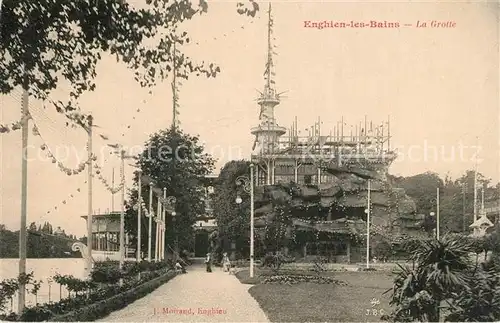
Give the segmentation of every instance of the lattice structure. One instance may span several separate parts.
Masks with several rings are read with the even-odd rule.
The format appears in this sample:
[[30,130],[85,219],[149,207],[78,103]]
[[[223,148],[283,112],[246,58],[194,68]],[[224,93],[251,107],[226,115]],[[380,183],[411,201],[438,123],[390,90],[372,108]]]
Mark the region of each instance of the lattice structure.
[[288,128],[278,125],[275,117],[274,110],[280,103],[280,93],[276,91],[272,40],[274,20],[271,11],[271,5],[269,5],[268,40],[267,59],[264,75],[265,82],[264,89],[256,100],[260,106],[259,124],[250,131],[255,137],[251,160],[256,166],[256,185],[271,185],[281,182],[290,182],[319,184],[332,181],[332,176],[323,170],[334,167],[340,168],[344,167],[364,169],[376,172],[383,177],[387,173],[388,168],[396,157],[396,152],[390,149],[390,125],[389,121],[376,124],[372,121],[365,120],[349,127],[350,131],[346,131],[347,126],[343,118],[326,136],[322,131],[320,118],[313,126],[306,128],[301,134],[296,117],[292,126]]

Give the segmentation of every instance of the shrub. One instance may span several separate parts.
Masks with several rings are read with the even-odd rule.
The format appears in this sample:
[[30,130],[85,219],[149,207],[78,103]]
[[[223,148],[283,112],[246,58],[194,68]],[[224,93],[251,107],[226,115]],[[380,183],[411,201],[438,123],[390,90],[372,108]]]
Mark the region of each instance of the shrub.
[[[133,280],[125,281],[122,286],[116,284],[104,285],[95,289],[90,293],[86,295],[80,294],[72,298],[64,299],[57,303],[43,304],[26,308],[19,317],[14,316],[9,319],[12,321],[30,321],[34,322],[45,321],[87,321],[103,317],[110,313],[105,308],[114,308],[110,311],[118,309],[116,306],[109,306],[109,303],[116,302],[117,297],[123,301],[123,306],[145,295],[159,286],[175,276],[175,272],[169,272],[166,274],[161,270],[156,272],[148,272],[141,276],[141,280]],[[146,289],[146,293],[134,295],[134,291],[140,290],[144,290],[144,286],[151,286],[152,289]]]
[[93,269],[91,274],[91,278],[93,282],[100,283],[112,283],[110,284],[116,283],[124,276],[122,272],[116,267],[112,266],[108,266],[104,267],[98,267]]
[[[108,284],[98,284],[93,281],[89,281],[81,280],[69,275],[58,275],[54,276],[54,281],[65,286],[69,291],[74,293],[75,297],[64,299],[55,303],[38,304],[35,306],[27,307],[20,316],[13,314],[0,316],[0,319],[7,321],[41,321],[52,320],[59,321],[70,320],[68,321],[91,320],[83,318],[87,317],[92,318],[96,315],[102,317],[110,313],[105,308],[114,308],[110,311],[117,309],[115,304],[114,306],[107,305],[109,299],[116,299],[117,296],[122,295],[120,299],[124,302],[130,300],[129,302],[133,301],[143,296],[148,293],[147,288],[145,293],[136,295],[127,292],[139,290],[144,291],[144,285],[152,286],[150,292],[176,275],[173,271],[165,273],[165,269],[169,266],[168,262],[153,264],[142,264],[135,266],[128,264],[128,268],[124,267],[123,276],[130,279],[124,279],[122,286],[116,283]],[[108,262],[97,266],[93,272],[98,273],[94,275],[103,275],[109,272],[114,268],[116,269],[117,263]],[[143,269],[160,268],[155,271],[144,271],[138,280],[137,275],[131,275],[137,268]],[[98,314],[88,314],[87,311],[94,312]],[[103,279],[104,275],[99,278]],[[100,308],[104,305],[104,309]]]
[[8,301],[12,299],[19,288],[17,279],[7,279],[0,282],[0,311],[4,311],[5,310],[5,306]]
[[[0,282],[0,311],[5,311],[5,306],[8,301],[12,302],[12,298],[19,289],[20,284],[24,284],[26,288],[26,291],[36,296],[41,286],[41,281],[35,280],[33,272],[26,274],[20,274],[17,278],[9,279],[4,280]],[[0,316],[0,319],[6,319],[12,316],[11,314]]]
[[452,304],[453,309],[449,315],[444,319],[448,322],[466,322],[475,321],[486,322],[499,321],[500,315],[500,280],[498,274],[494,271],[487,271],[479,270],[473,277],[473,283],[467,288],[462,291],[454,300]]
[[176,276],[175,272],[170,272],[158,278],[146,282],[134,288],[124,291],[105,300],[103,300],[75,310],[66,314],[52,317],[49,321],[63,321],[67,322],[82,321],[93,321],[104,317],[108,315],[112,312],[120,309],[124,307],[128,304],[150,293],[171,279]]
[[78,279],[71,275],[63,275],[57,274],[52,278],[55,282],[66,287],[69,292],[73,292],[77,295],[80,293],[89,291],[91,289],[95,288],[96,286],[95,282]]
[[115,261],[111,261],[98,263],[94,268],[91,275],[93,281],[97,283],[116,283],[122,278],[130,277],[141,273],[160,270],[163,269],[172,268],[173,264],[169,260],[165,261],[159,262],[154,262],[142,261],[138,263],[136,262],[125,262],[121,272],[119,268],[119,263]]

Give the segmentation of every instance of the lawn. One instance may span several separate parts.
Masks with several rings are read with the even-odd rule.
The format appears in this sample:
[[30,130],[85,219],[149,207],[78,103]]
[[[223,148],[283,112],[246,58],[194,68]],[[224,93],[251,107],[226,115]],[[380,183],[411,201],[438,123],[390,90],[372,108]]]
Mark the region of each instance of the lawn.
[[[292,285],[276,284],[266,284],[260,283],[264,277],[272,273],[265,271],[256,271],[256,277],[249,279],[247,270],[236,274],[242,283],[256,284],[250,288],[249,292],[257,301],[272,322],[323,322],[327,321],[360,322],[367,322],[380,321],[380,316],[389,312],[389,293],[382,295],[387,289],[392,288],[392,278],[389,272],[344,272],[322,273],[323,276],[328,276],[347,283],[346,286],[330,284],[302,283]],[[375,298],[381,302],[377,305],[372,305],[371,301]],[[306,272],[299,272],[303,274],[317,275],[316,273]],[[280,272],[280,274],[287,274],[292,272]]]

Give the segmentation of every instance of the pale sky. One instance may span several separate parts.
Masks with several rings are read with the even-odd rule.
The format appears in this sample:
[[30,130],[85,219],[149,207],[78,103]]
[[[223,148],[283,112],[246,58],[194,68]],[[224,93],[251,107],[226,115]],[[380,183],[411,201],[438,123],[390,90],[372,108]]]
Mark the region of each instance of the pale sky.
[[[289,127],[297,115],[300,129],[310,127],[320,115],[326,135],[343,116],[347,123],[358,124],[366,116],[379,124],[390,115],[392,143],[402,154],[390,169],[390,173],[407,176],[428,171],[455,177],[474,167],[473,155],[477,137],[481,148],[479,170],[495,182],[499,181],[499,96],[498,27],[499,11],[497,5],[477,2],[463,3],[353,2],[283,1],[273,3],[275,45],[276,81],[278,91],[289,91],[275,111],[279,125]],[[192,36],[192,43],[182,49],[197,61],[212,61],[222,68],[216,79],[192,76],[180,89],[180,119],[183,130],[191,134],[199,134],[208,149],[218,160],[216,173],[229,159],[248,159],[253,141],[249,128],[258,124],[259,108],[255,100],[264,83],[263,76],[267,42],[267,3],[261,3],[261,11],[255,19],[237,15],[234,1],[210,2],[208,15],[196,17],[185,25]],[[80,106],[86,111],[92,111],[97,125],[95,132],[109,136],[111,142],[118,142],[128,147],[140,147],[151,133],[170,126],[172,113],[170,81],[160,84],[151,96],[133,80],[133,73],[107,56],[98,67],[97,90],[81,97]],[[85,234],[85,221],[79,217],[87,213],[86,171],[79,175],[67,176],[48,160],[41,160],[41,139],[30,132],[30,157],[34,159],[28,163],[28,223],[48,221],[80,236]],[[21,132],[0,135],[1,222],[11,229],[19,229],[21,166]],[[71,152],[66,164],[71,168],[84,159],[86,135],[82,129],[65,129],[64,118],[51,109],[42,110],[42,102],[31,101],[31,112],[42,136],[52,150],[60,149],[60,156],[66,148]],[[380,21],[399,22],[402,27],[381,29],[361,28],[304,28],[304,21]],[[93,146],[104,176],[110,182],[113,167],[118,181],[120,161],[103,148],[106,143],[96,134]],[[10,123],[20,119],[20,91],[12,95],[0,97],[1,123]],[[94,180],[93,209],[102,211],[111,208],[111,197],[98,180]],[[456,22],[456,28],[416,28],[415,23],[432,20]],[[62,87],[51,96],[55,99],[68,96]],[[127,184],[131,183],[132,167],[126,167]],[[115,209],[119,210],[120,193],[115,196]]]

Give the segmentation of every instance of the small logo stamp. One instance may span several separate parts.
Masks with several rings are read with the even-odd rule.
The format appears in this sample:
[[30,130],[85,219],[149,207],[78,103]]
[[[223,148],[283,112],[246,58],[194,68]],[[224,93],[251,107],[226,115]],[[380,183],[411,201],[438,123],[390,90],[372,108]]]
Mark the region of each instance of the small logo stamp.
[[370,302],[371,308],[367,308],[366,311],[366,316],[381,316],[385,313],[383,309],[379,308],[377,308],[380,304],[381,303],[379,299],[377,298],[372,298]]

